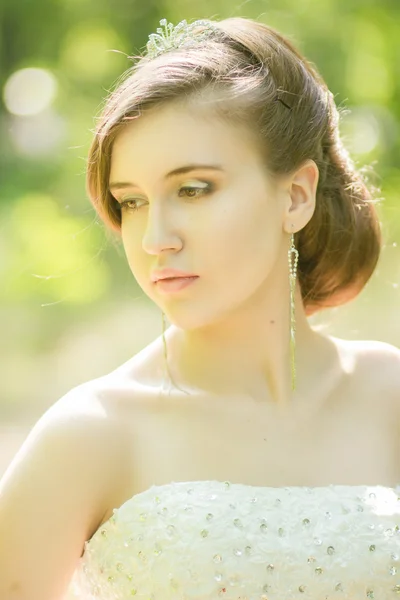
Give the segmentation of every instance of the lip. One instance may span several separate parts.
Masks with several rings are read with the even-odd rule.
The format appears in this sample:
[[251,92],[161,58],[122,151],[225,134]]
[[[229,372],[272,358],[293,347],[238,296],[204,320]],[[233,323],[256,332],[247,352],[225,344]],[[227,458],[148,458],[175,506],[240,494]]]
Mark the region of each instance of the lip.
[[177,269],[169,268],[166,268],[158,270],[154,270],[151,275],[151,281],[156,282],[159,280],[168,278],[191,277],[198,277],[196,274],[182,271]]
[[200,277],[196,276],[191,277],[180,277],[165,279],[160,279],[155,282],[158,291],[163,294],[173,294],[178,293],[182,290],[186,288],[196,281]]

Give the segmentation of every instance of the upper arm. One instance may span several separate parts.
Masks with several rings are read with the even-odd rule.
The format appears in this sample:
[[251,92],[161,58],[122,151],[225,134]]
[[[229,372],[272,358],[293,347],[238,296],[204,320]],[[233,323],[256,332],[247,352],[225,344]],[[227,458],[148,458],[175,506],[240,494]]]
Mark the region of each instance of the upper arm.
[[63,598],[83,550],[84,544],[100,521],[107,503],[107,495],[120,446],[105,415],[77,408],[66,412],[55,405],[36,423],[0,481],[0,599],[5,600],[59,600]]

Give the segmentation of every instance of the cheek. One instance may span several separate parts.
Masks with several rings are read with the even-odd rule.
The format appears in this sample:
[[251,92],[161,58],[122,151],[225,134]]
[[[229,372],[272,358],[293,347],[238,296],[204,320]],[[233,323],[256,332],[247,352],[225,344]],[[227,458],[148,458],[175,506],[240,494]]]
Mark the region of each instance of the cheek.
[[130,268],[135,277],[140,280],[142,276],[143,266],[143,251],[141,247],[140,236],[138,236],[138,232],[134,231],[132,227],[123,222],[121,228],[121,232],[122,240],[127,261]]
[[251,259],[255,260],[260,256],[262,260],[274,253],[278,243],[279,229],[274,217],[263,202],[255,205],[236,206],[234,210],[225,210],[216,224],[214,235],[218,249],[218,253],[214,252],[214,256],[218,259],[230,262],[234,261],[247,262]]

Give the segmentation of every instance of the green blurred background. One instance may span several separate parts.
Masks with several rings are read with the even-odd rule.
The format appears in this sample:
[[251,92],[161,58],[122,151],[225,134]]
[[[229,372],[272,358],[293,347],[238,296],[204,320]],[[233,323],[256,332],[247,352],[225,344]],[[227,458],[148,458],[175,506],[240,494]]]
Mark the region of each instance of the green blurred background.
[[229,0],[167,0],[163,2],[154,0],[2,0],[0,7],[1,36],[0,45],[1,110],[0,115],[0,271],[1,275],[0,414],[0,476],[33,424],[51,404],[75,385],[106,373],[122,363],[161,333],[161,312],[141,292],[128,267],[123,249],[117,238],[105,232],[85,195],[85,162],[95,123],[106,95],[130,64],[129,56],[140,52],[163,16],[175,23],[183,19],[241,16],[258,19],[282,31],[318,67],[335,97],[337,105],[349,109],[341,121],[341,132],[357,165],[373,165],[373,183],[381,188],[382,201],[379,207],[386,242],[377,271],[358,298],[345,306],[316,315],[310,319],[330,334],[345,338],[382,340],[400,346],[399,293],[400,271],[400,135],[400,0],[255,0],[234,4]]

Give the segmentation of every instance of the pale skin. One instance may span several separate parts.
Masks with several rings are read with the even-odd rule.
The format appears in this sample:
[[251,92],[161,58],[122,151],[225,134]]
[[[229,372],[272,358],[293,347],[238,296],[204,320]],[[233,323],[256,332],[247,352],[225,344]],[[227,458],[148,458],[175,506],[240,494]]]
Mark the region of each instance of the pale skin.
[[[76,388],[53,405],[37,423],[0,482],[0,597],[11,600],[52,600],[63,597],[86,542],[119,506],[146,489],[176,481],[227,480],[252,486],[310,486],[374,484],[393,486],[400,484],[399,451],[400,349],[384,342],[339,340],[314,331],[308,323],[298,288],[296,294],[297,390],[290,389],[288,248],[291,232],[301,231],[313,215],[319,170],[311,160],[273,187],[247,134],[208,114],[171,106],[147,115],[126,127],[118,136],[113,150],[110,182],[131,182],[127,188],[113,191],[119,202],[129,199],[139,201],[137,213],[123,209],[122,239],[131,271],[146,294],[163,310],[172,324],[166,333],[170,369],[175,382],[190,395],[175,389],[170,396],[159,395],[163,374],[163,346],[161,336],[112,373]],[[176,296],[159,295],[149,276],[155,267],[173,267],[199,274],[199,280]],[[167,172],[194,163],[220,166],[222,171],[201,168],[164,181]],[[189,197],[182,187],[203,188],[213,183],[213,193]]]
[[[175,389],[167,403],[155,393],[162,384],[164,356],[161,336],[118,370],[110,380],[106,398],[119,398],[118,407],[128,431],[128,439],[140,440],[131,446],[133,480],[114,494],[102,521],[129,496],[148,488],[152,482],[224,478],[256,485],[318,485],[371,482],[393,485],[400,479],[397,451],[397,431],[400,382],[400,349],[382,342],[350,341],[323,335],[310,327],[297,287],[296,300],[297,391],[290,390],[288,250],[290,235],[306,225],[315,209],[318,169],[312,160],[274,186],[266,173],[250,137],[207,113],[168,105],[127,126],[114,143],[109,183],[124,182],[129,186],[113,192],[116,199],[137,207],[137,211],[122,209],[122,238],[130,268],[145,293],[163,310],[173,325],[166,332],[170,370],[179,387],[190,392],[190,397]],[[149,279],[153,267],[173,266],[201,276],[195,284],[176,296],[160,295]],[[164,176],[172,170],[194,163],[223,166],[223,173],[199,169],[164,182]],[[177,193],[183,186],[203,186],[212,181],[215,192],[188,200]],[[131,395],[142,397],[132,410]]]
[[[204,111],[172,105],[159,109],[131,124],[116,139],[112,155],[110,183],[123,182],[132,183],[125,189],[113,189],[112,193],[118,201],[137,201],[135,212],[132,203],[122,209],[122,238],[129,265],[142,290],[162,309],[172,324],[167,334],[170,369],[180,388],[219,394],[232,393],[271,405],[288,405],[293,395],[290,387],[288,254],[290,235],[302,229],[313,216],[319,169],[313,161],[308,161],[294,174],[281,180],[279,186],[274,186],[249,135]],[[329,358],[331,344],[312,329],[308,323],[297,286],[296,295],[296,340],[299,350],[297,358],[297,396],[319,374],[316,365]],[[200,275],[196,283],[174,297],[160,294],[149,278],[155,267],[174,267]],[[221,166],[221,171],[199,168],[164,182],[165,175],[174,169],[195,164]],[[215,188],[209,195],[197,190],[198,198],[178,197],[178,190],[183,186],[206,186],[209,181]]]

